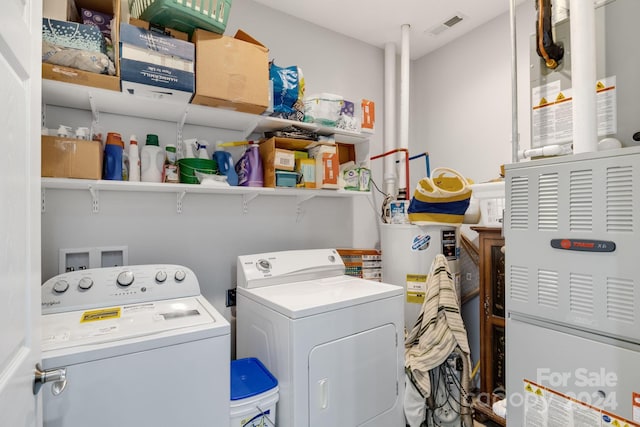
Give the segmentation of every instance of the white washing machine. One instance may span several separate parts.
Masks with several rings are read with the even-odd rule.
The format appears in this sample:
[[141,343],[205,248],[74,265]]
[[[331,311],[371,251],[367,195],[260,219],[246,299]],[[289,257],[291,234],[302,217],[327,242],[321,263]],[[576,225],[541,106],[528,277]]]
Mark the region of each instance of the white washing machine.
[[47,280],[42,287],[42,369],[49,372],[64,368],[67,374],[64,380],[48,382],[43,385],[43,418],[45,427],[98,427],[179,426],[204,427],[229,426],[230,365],[230,325],[201,295],[197,278],[191,269],[175,265],[141,265],[133,266],[90,269],[65,273]]
[[278,380],[280,393],[277,409],[279,427],[325,427],[330,426],[405,427],[402,406],[404,385],[403,288],[344,275],[345,265],[335,249],[320,249],[267,253],[237,257],[237,303],[236,350],[239,358],[257,357]]

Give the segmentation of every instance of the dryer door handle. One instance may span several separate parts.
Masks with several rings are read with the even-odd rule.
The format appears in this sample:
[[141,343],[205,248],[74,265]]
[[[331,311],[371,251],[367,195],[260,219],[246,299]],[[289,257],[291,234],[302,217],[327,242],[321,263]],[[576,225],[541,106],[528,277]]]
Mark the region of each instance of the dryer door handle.
[[318,381],[318,383],[320,390],[319,396],[320,398],[320,408],[325,410],[328,406],[328,402],[329,398],[328,393],[328,380],[329,379],[325,378],[323,379]]

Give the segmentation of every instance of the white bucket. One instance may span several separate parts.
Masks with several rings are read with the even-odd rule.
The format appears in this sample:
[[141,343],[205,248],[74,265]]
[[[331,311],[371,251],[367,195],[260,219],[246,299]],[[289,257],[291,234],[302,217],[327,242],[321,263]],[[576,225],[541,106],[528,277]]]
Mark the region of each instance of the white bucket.
[[276,427],[276,404],[279,398],[278,385],[273,388],[260,394],[243,399],[232,401],[230,407],[230,427]]

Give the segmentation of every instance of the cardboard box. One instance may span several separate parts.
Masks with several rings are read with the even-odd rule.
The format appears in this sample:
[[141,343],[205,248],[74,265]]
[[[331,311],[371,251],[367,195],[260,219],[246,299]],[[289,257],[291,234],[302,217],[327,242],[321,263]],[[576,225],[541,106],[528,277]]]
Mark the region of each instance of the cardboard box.
[[339,161],[337,149],[336,145],[320,145],[309,149],[309,156],[316,160],[316,188],[338,189],[339,165]]
[[269,104],[269,84],[268,49],[249,35],[239,30],[233,38],[205,31],[200,29],[196,29],[193,36],[193,40],[196,46],[196,89],[192,103],[213,107],[217,107],[255,114],[260,114],[265,111]]
[[[120,91],[119,49],[119,31],[112,31],[112,40],[114,48],[114,52],[116,75],[112,76],[94,73],[67,67],[46,63],[42,63],[42,78],[52,80],[100,88],[117,91]],[[75,0],[76,6],[85,8],[100,12],[114,15],[112,23],[112,27],[119,28],[121,0]]]
[[193,73],[183,71],[172,68],[162,66],[123,58],[121,61],[121,82],[122,92],[128,93],[134,95],[154,98],[159,99],[170,99],[187,103],[191,100],[193,94],[194,82],[194,77]]
[[296,139],[272,137],[261,141],[259,145],[259,152],[262,160],[264,180],[263,187],[276,187],[275,165],[276,150],[303,151],[317,143],[312,141]]
[[[188,34],[174,29],[168,28],[164,28],[165,34],[169,35],[179,40],[188,41]],[[129,17],[129,24],[134,25],[134,26],[148,30],[152,30],[152,25],[148,22],[137,18]]]
[[102,179],[103,153],[101,142],[58,137],[56,136],[42,136],[41,145],[41,176],[46,177],[73,178],[88,179]]
[[[163,34],[137,26],[121,22],[119,39],[121,47],[127,45],[141,49],[138,50],[146,51],[155,57],[162,55],[172,57],[193,63],[195,58],[195,48],[193,43],[185,41]],[[127,56],[121,51],[121,58],[127,58]],[[151,60],[146,62],[152,62]]]
[[274,168],[278,170],[293,171],[295,166],[295,156],[294,151],[278,148],[276,148],[274,155]]

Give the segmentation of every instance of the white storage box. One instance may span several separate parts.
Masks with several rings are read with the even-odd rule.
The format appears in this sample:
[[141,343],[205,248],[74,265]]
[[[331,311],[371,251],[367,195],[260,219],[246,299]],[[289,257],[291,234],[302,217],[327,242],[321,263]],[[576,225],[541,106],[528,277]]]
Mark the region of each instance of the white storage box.
[[304,101],[304,112],[305,114],[304,121],[318,123],[324,126],[328,126],[335,127],[338,120],[343,103],[343,96],[326,93],[318,94],[305,96]]
[[471,185],[472,193],[472,197],[479,201],[480,209],[480,220],[479,224],[488,227],[502,227],[503,221],[503,212],[505,208],[505,184],[503,180],[499,182],[494,182],[475,184]]
[[279,398],[277,380],[257,358],[246,358],[232,361],[230,370],[231,384],[230,427],[265,426],[276,426],[276,404]]

